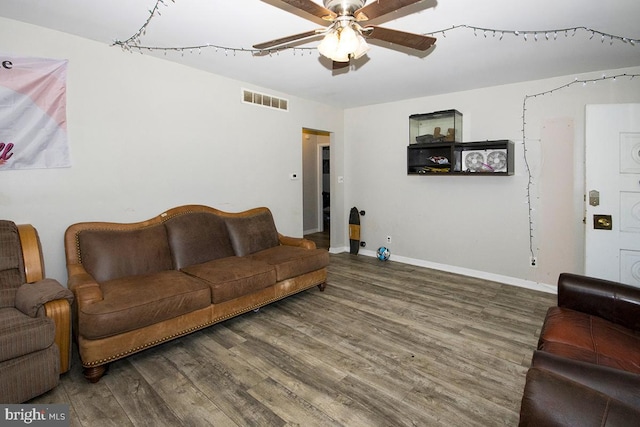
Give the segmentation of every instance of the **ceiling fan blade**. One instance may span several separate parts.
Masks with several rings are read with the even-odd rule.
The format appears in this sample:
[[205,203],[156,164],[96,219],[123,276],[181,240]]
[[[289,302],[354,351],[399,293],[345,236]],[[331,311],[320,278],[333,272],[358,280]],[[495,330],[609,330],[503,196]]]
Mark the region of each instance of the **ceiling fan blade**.
[[345,68],[349,67],[349,62],[341,62],[333,61],[332,68],[334,70],[342,69]]
[[330,10],[325,8],[310,0],[279,0],[282,2],[320,18],[331,21],[338,16],[336,14]]
[[302,33],[281,38],[257,44],[252,47],[262,50],[288,44],[292,42],[300,40],[314,36],[319,34],[314,30]]
[[365,37],[379,40],[387,42],[422,51],[426,51],[436,42],[436,38],[417,34],[394,30],[376,26],[368,26],[364,30],[372,29],[371,31],[364,33]]
[[395,11],[404,7],[423,1],[424,0],[376,0],[354,12],[354,15],[357,21],[362,21],[374,19]]

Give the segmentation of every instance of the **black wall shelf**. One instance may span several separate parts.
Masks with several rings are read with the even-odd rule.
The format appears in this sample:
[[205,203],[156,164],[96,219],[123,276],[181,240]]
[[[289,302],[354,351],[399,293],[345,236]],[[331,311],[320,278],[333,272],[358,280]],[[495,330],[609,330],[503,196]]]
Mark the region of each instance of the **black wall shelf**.
[[407,148],[407,175],[458,175],[509,176],[514,174],[514,143],[509,140],[496,140],[461,143],[463,142],[435,142],[410,144]]

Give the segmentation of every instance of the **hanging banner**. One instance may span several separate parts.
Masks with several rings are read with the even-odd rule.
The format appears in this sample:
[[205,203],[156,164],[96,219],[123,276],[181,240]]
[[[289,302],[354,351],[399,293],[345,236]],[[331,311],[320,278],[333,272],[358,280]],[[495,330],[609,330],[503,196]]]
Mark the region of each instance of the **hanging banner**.
[[20,57],[0,54],[0,171],[20,169],[71,167],[67,138],[66,107],[66,73],[68,61],[42,58]]

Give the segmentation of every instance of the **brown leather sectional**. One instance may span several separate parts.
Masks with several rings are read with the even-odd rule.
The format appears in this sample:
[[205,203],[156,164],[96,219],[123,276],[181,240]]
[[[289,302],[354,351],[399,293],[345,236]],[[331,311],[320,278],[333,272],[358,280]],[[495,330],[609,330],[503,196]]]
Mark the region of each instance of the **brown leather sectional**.
[[574,274],[562,273],[558,281],[558,305],[548,310],[527,377],[520,413],[520,426],[640,426],[640,289],[614,282]]
[[96,383],[104,373],[108,363],[265,305],[314,286],[325,289],[329,256],[326,250],[316,249],[314,243],[306,239],[287,237],[278,233],[271,213],[268,208],[258,208],[238,213],[229,213],[198,204],[174,208],[146,221],[135,223],[86,222],[72,225],[66,231],[65,242],[69,287],[75,295],[74,312],[74,330],[86,378]]

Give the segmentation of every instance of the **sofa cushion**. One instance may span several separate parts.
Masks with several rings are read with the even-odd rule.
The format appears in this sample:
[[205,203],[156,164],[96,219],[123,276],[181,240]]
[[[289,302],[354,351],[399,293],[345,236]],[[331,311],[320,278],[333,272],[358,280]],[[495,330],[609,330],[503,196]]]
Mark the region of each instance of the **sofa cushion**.
[[132,230],[102,229],[92,229],[84,230],[78,233],[78,239],[81,261],[88,273],[92,275],[98,283],[129,276],[149,274],[169,270],[173,268],[166,230],[163,223],[149,227]]
[[203,280],[211,287],[211,302],[220,303],[263,289],[276,283],[276,274],[274,268],[266,263],[238,257],[229,257],[191,266],[182,269],[183,272]]
[[235,254],[240,257],[279,245],[278,234],[270,211],[265,209],[246,216],[230,217],[226,218],[226,224]]
[[55,337],[55,326],[53,320],[46,317],[39,317],[33,318],[26,315],[20,311],[14,308],[2,308],[0,311],[0,362],[18,357],[41,350],[48,348],[53,344]]
[[558,307],[551,307],[548,311],[540,336],[538,349],[573,359],[599,364],[640,374],[640,336],[637,332],[595,316],[569,309]]
[[88,304],[79,308],[79,322],[82,327],[81,334],[87,339],[98,339],[137,329],[185,314],[209,306],[211,300],[209,287],[201,281],[174,270],[169,270],[163,272],[145,275],[130,276],[105,282],[100,285],[104,300],[92,304]]
[[273,266],[276,271],[276,279],[280,281],[318,270],[327,266],[329,262],[329,255],[328,251],[320,249],[314,249],[310,250],[299,247],[281,245],[257,252],[249,256],[250,259],[261,261]]
[[184,267],[234,255],[224,218],[208,212],[191,212],[168,219],[165,223],[174,264],[176,270]]
[[23,264],[22,251],[17,226],[12,221],[0,220],[0,308],[5,307],[13,307],[15,299],[16,292],[19,286],[25,283],[24,268]]

